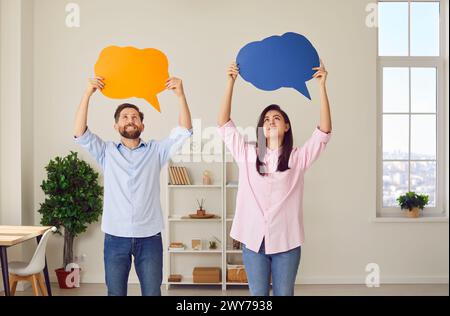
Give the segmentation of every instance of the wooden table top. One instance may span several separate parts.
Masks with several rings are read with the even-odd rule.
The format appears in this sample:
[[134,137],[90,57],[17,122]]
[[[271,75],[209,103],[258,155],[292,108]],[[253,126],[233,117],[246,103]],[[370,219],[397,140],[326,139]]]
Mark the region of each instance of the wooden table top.
[[0,246],[11,246],[44,234],[47,230],[51,228],[51,226],[12,226],[0,225]]

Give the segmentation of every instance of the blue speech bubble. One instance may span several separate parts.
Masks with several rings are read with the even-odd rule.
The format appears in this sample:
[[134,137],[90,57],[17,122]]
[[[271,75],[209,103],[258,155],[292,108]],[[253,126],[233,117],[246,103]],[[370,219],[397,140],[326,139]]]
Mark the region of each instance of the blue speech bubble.
[[239,73],[244,80],[251,83],[257,88],[268,91],[272,91],[284,87],[288,87],[293,88],[311,100],[309,92],[306,86],[306,81],[310,80],[315,72],[312,68],[320,66],[320,60],[317,52],[311,43],[305,36],[293,32],[289,32],[279,36],[272,36],[260,41],[252,42],[244,46],[239,52],[236,61],[239,67]]

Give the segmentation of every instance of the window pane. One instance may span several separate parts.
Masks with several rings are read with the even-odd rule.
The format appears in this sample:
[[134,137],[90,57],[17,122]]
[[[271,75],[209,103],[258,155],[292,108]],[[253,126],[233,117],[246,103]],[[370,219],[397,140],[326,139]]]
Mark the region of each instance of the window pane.
[[379,2],[378,7],[378,32],[379,56],[408,56],[408,2]]
[[436,115],[412,115],[411,120],[411,159],[414,160],[428,159],[435,160],[436,158]]
[[394,207],[398,206],[396,199],[402,194],[408,191],[408,162],[383,162],[383,207]]
[[439,56],[439,2],[433,2],[429,3],[421,2],[411,2],[411,48],[411,56]]
[[383,159],[407,160],[409,157],[409,115],[383,115]]
[[411,190],[421,194],[425,194],[429,196],[429,204],[426,206],[432,207],[436,206],[435,202],[436,184],[436,162],[411,162]]
[[383,69],[383,112],[409,112],[409,68],[393,68],[387,67]]
[[437,88],[436,83],[436,68],[411,68],[411,111],[415,112],[436,113],[436,92]]

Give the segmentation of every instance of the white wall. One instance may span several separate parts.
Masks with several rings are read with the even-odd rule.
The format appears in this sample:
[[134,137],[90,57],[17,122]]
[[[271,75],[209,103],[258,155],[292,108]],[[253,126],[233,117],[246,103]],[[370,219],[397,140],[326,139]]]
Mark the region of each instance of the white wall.
[[[32,73],[33,65],[33,37],[32,30],[33,0],[0,0],[0,9],[0,109],[0,225],[34,225],[33,140],[33,102],[33,77]],[[8,249],[8,257],[9,261],[27,259],[32,255],[36,244],[36,240],[31,240],[25,243]],[[0,288],[4,288],[2,282]]]
[[[248,42],[288,31],[305,34],[316,46],[329,71],[329,91],[333,122],[333,137],[326,151],[307,174],[304,200],[306,240],[302,253],[299,281],[313,283],[364,283],[366,263],[375,262],[381,266],[381,282],[448,282],[448,223],[375,223],[370,220],[375,213],[376,151],[376,30],[365,27],[365,6],[369,1],[354,0],[227,1],[192,0],[188,1],[100,0],[78,0],[81,11],[81,28],[65,27],[65,0],[40,0],[34,6],[33,133],[34,174],[29,174],[34,190],[32,195],[35,222],[40,223],[37,210],[44,197],[39,186],[45,176],[44,166],[56,155],[65,155],[71,150],[78,150],[81,156],[93,164],[93,160],[72,142],[72,130],[75,111],[100,50],[107,45],[132,45],[138,47],[156,47],[165,52],[170,59],[170,73],[183,78],[193,118],[202,118],[203,127],[214,125],[217,111],[225,86],[225,69],[241,47]],[[261,109],[272,102],[282,105],[291,116],[296,144],[301,144],[311,133],[319,119],[318,90],[315,82],[308,83],[313,101],[309,102],[295,91],[287,89],[271,92],[261,92],[239,79],[236,86],[232,116],[240,126],[254,125]],[[98,224],[94,224],[77,240],[75,253],[88,255],[83,265],[83,282],[103,282],[103,237]],[[145,138],[164,138],[177,121],[177,100],[172,94],[165,92],[159,96],[163,114],[156,113],[144,100],[131,100],[144,110],[146,126]],[[89,127],[105,139],[118,139],[111,116],[119,100],[110,100],[96,93],[90,108]],[[48,246],[50,270],[62,264],[62,238],[54,238]],[[130,281],[137,281],[134,274]]]
[[19,145],[21,140],[21,89],[21,39],[19,35],[21,31],[21,20],[12,15],[6,14],[12,12],[20,14],[21,6],[20,2],[6,1],[2,0],[1,39],[2,43],[1,48],[1,79],[2,84],[1,95],[1,104],[7,104],[11,105],[10,107],[2,106],[0,116],[1,120],[0,130],[2,159],[0,167],[1,177],[0,183],[2,194],[1,204],[2,214],[2,223],[14,225],[13,224],[21,224],[21,212],[13,211],[16,209],[21,210],[21,146]]
[[[445,107],[444,114],[446,126],[449,126],[449,88],[448,90],[449,82],[449,42],[447,39],[445,50],[445,59],[444,63],[445,73],[445,81],[444,86],[446,87],[445,92]],[[445,26],[446,32],[445,36],[449,37],[450,33],[449,8],[450,10],[449,0],[445,1]],[[447,167],[447,171],[445,174],[445,179],[446,187],[449,188],[450,186],[449,175],[449,171]],[[449,128],[447,128],[445,135],[445,143],[449,145]],[[449,159],[449,146],[447,146],[445,152],[445,156],[448,165]],[[445,203],[447,207],[450,205],[449,198],[449,194],[447,194]]]

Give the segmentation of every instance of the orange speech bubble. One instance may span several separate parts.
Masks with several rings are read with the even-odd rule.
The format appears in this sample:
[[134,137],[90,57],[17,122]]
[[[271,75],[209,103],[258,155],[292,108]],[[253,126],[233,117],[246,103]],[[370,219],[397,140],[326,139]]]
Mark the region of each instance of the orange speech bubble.
[[156,49],[151,48],[143,49],[138,49],[134,47],[125,47],[109,46],[102,50],[96,63],[94,69],[96,76],[104,77],[105,87],[101,90],[105,96],[116,99],[120,99],[132,97],[145,98],[156,110],[160,112],[160,106],[156,95],[166,89],[165,83],[169,76],[168,69],[168,60],[164,53]]

